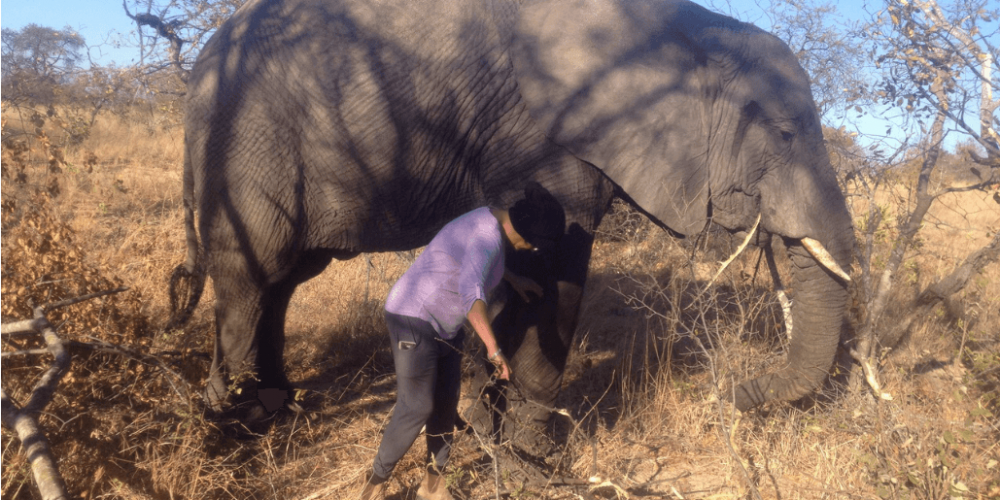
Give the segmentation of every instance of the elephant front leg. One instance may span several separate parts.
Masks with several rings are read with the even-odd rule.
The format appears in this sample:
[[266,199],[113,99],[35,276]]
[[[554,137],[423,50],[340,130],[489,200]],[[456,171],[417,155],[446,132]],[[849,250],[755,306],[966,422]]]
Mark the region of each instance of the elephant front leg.
[[479,431],[502,432],[502,440],[512,442],[520,449],[536,456],[545,456],[554,444],[546,430],[562,381],[562,376],[575,331],[594,237],[577,225],[573,225],[553,255],[543,256],[527,253],[514,253],[508,256],[508,265],[514,273],[531,278],[543,287],[543,296],[526,302],[513,291],[508,290],[506,304],[492,323],[502,349],[508,354],[513,372],[512,381],[503,392],[487,387],[487,377],[481,377],[473,386],[474,395],[483,393],[496,410],[492,412],[477,404],[467,416]]

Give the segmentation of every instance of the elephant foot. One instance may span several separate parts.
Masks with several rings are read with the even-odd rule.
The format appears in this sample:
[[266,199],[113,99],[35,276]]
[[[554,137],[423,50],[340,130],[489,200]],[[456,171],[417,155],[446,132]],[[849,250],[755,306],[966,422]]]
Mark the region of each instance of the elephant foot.
[[218,415],[225,413],[227,409],[232,407],[234,403],[225,382],[221,376],[214,375],[209,377],[205,390],[205,400],[209,411]]
[[494,420],[493,412],[482,401],[474,401],[470,399],[464,399],[460,402],[459,409],[459,416],[461,421],[458,425],[461,430],[480,436],[489,441],[495,441]]
[[272,411],[262,402],[258,400],[248,400],[229,407],[221,413],[216,413],[213,419],[222,434],[237,439],[255,439],[266,435],[273,426],[279,425],[287,420],[290,416],[294,416],[305,411],[297,403],[283,404]]
[[304,409],[294,399],[294,390],[290,388],[275,388],[257,388],[256,393],[256,398],[248,398],[238,406],[242,408],[240,420],[246,423],[274,420],[282,415],[303,413]]
[[484,376],[477,376],[473,383],[472,397],[463,398],[459,406],[459,415],[466,425],[466,432],[472,432],[493,443],[509,443],[521,454],[542,459],[551,454],[557,444],[550,438],[549,423],[551,413],[548,408],[529,402],[508,400],[498,386],[487,385],[490,381]]
[[286,389],[270,388],[262,388],[257,391],[257,399],[268,413],[274,413],[286,405],[290,400],[290,391]]
[[480,436],[482,441],[497,442],[497,431],[499,427],[499,410],[497,406],[500,402],[501,396],[498,389],[484,373],[477,373],[472,382],[471,389],[463,395],[459,402],[458,411],[461,422],[460,426],[464,427],[463,431]]
[[543,458],[551,454],[556,446],[548,426],[551,414],[549,409],[530,402],[519,402],[511,405],[502,417],[502,439],[509,441],[520,451],[531,456]]
[[250,437],[266,433],[269,428],[286,416],[304,413],[304,409],[294,398],[294,390],[290,388],[263,388],[243,387],[236,393],[220,390],[217,385],[210,382],[206,388],[205,394],[209,417],[224,428],[224,433],[242,437]]

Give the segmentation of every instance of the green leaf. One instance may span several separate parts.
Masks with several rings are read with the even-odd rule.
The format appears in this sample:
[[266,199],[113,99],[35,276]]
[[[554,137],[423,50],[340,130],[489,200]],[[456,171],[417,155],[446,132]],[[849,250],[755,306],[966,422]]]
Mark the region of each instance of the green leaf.
[[954,445],[957,441],[954,435],[951,431],[945,431],[945,432],[942,437],[946,443]]
[[884,499],[888,499],[892,497],[892,490],[884,485],[879,485],[877,488],[876,493],[879,497]]
[[973,441],[974,433],[968,429],[964,429],[959,432],[959,438],[964,442],[968,443]]
[[983,407],[979,407],[974,409],[970,411],[970,416],[975,417],[979,417],[992,418],[993,416],[992,412],[988,409]]

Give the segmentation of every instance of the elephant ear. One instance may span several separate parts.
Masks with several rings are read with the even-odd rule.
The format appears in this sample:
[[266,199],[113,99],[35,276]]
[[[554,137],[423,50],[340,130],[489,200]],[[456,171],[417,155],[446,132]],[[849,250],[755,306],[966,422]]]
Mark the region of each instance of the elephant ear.
[[598,0],[542,1],[522,7],[512,39],[512,59],[519,88],[529,113],[548,138],[580,158],[598,167],[644,210],[675,231],[689,235],[700,232],[706,225],[709,195],[708,142],[711,129],[705,55],[684,34],[683,22],[705,16],[701,8],[685,2],[661,2]]

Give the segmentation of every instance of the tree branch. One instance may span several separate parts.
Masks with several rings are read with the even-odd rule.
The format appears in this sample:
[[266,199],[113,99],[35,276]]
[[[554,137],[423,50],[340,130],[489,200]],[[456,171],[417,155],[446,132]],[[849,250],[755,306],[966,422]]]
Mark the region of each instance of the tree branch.
[[34,318],[30,320],[20,321],[7,325],[0,325],[0,331],[8,335],[32,330],[41,334],[47,346],[47,351],[55,357],[50,366],[42,375],[32,389],[28,402],[20,408],[7,394],[4,389],[0,387],[2,398],[2,425],[16,432],[31,466],[33,477],[43,500],[61,500],[69,498],[65,483],[59,471],[47,439],[37,423],[37,416],[51,401],[61,379],[66,372],[72,358],[66,348],[66,342],[60,338],[45,316],[49,311],[95,298],[127,290],[123,287],[114,290],[99,292],[40,306],[34,307]]
[[127,16],[133,20],[140,28],[143,26],[149,26],[160,36],[166,39],[170,44],[170,50],[171,60],[174,66],[178,71],[179,78],[185,83],[187,82],[188,71],[184,69],[181,63],[181,53],[185,40],[181,39],[177,32],[177,22],[165,22],[158,16],[148,13],[139,13],[132,15],[127,6],[126,0],[123,0],[123,8]]
[[22,356],[39,355],[50,354],[50,350],[42,348],[40,349],[36,349],[20,350],[7,352],[3,352],[0,357],[5,358],[9,358],[17,356]]
[[52,398],[56,386],[68,367],[70,357],[61,341],[45,318],[41,306],[35,309],[36,320],[41,320],[40,324],[43,337],[55,359],[50,367],[35,385],[28,403],[22,408],[18,408],[2,388],[2,425],[16,432],[31,465],[34,481],[38,488],[43,500],[61,500],[70,498],[45,435],[38,426],[36,416]]
[[0,325],[0,334],[5,335],[15,335],[36,333],[42,329],[47,321],[36,319],[31,319],[29,320],[23,320],[11,323]]
[[960,266],[947,276],[927,287],[912,303],[914,310],[913,314],[908,315],[907,319],[895,327],[892,338],[897,338],[903,335],[911,326],[916,319],[923,317],[939,304],[965,288],[972,277],[978,274],[988,265],[997,261],[1000,256],[1000,232],[997,232],[989,243],[966,258]]
[[30,462],[34,479],[43,500],[68,500],[69,496],[64,483],[52,454],[48,441],[39,428],[34,418],[17,409],[16,405],[4,390],[0,387],[0,408],[2,415],[2,421],[4,426],[15,431],[22,443],[23,449]]
[[[57,302],[48,304],[41,306],[41,313],[44,314],[53,310],[83,302],[91,299],[123,292],[130,289],[127,287],[120,287],[115,289],[97,292],[80,296],[75,298],[67,299]],[[37,318],[37,311],[36,313],[36,320]]]

